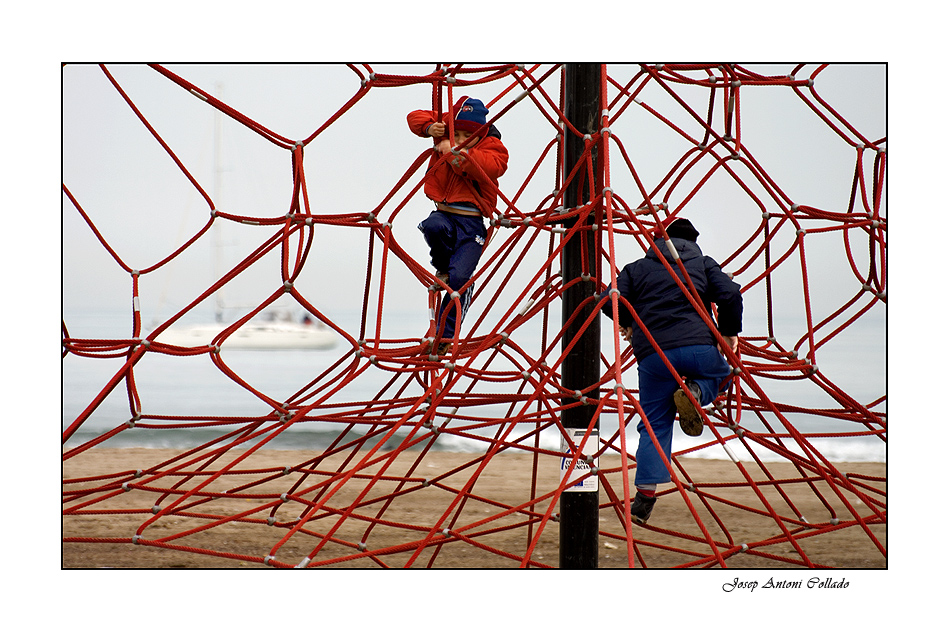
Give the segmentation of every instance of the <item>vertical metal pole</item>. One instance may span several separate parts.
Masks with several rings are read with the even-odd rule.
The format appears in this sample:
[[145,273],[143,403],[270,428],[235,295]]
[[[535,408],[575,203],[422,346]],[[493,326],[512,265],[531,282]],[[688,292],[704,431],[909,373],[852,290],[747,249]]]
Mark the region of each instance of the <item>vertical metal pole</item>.
[[[562,322],[566,326],[561,349],[566,349],[593,310],[593,303],[580,308],[581,303],[594,295],[599,284],[598,256],[600,247],[599,230],[581,230],[568,239],[562,251],[562,281],[565,285],[578,278],[583,279],[566,290],[562,297]],[[560,504],[560,568],[565,569],[592,569],[598,567],[599,514],[599,485],[594,484],[592,490],[573,488],[562,493]],[[566,64],[565,71],[565,117],[582,136],[566,131],[563,167],[565,181],[585,152],[584,134],[594,134],[599,128],[601,112],[601,64]],[[570,391],[582,391],[598,381],[600,374],[600,319],[595,317],[590,326],[585,330],[562,364],[562,386]],[[599,422],[593,419],[599,393],[593,389],[585,395],[595,402],[563,410],[561,417],[562,424],[569,435],[592,426],[599,431]],[[586,168],[582,167],[565,188],[564,207],[570,209],[590,202],[590,190],[598,191],[597,182],[592,186]],[[595,146],[592,152],[594,178],[602,184]],[[597,450],[596,431],[586,444],[584,452],[590,454]],[[577,222],[577,218],[564,221],[568,232]],[[585,222],[589,225],[595,225],[595,213],[591,213]],[[577,399],[565,399],[564,404],[577,404]],[[573,315],[573,322],[567,327],[567,322]]]

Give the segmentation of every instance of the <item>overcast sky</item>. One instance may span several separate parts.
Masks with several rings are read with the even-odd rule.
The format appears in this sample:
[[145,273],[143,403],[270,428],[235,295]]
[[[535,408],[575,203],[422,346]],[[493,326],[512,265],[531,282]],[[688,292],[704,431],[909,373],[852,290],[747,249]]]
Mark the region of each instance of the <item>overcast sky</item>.
[[[149,267],[169,254],[208,221],[209,207],[95,65],[67,65],[63,71],[63,181],[117,253],[133,270]],[[288,211],[292,190],[289,153],[226,116],[221,121],[217,182],[215,178],[215,110],[145,65],[108,65],[120,85],[223,213],[274,218]],[[376,88],[305,148],[305,165],[311,210],[316,214],[370,212],[389,192],[428,143],[410,134],[404,118],[409,110],[431,106],[431,87]],[[838,213],[847,210],[856,153],[787,87],[747,86],[740,90],[741,143],[782,192],[798,203]],[[293,140],[308,137],[357,92],[361,78],[342,65],[172,65],[168,68],[274,132]],[[221,222],[218,248],[210,233],[179,258],[141,279],[142,310],[146,321],[163,318],[180,309],[212,283],[219,264],[229,269],[274,231]],[[63,201],[63,308],[65,316],[91,310],[129,310],[131,303],[131,281],[94,238],[70,203]],[[366,272],[367,230],[321,226],[299,288],[332,314],[359,307]],[[685,213],[701,231],[700,244],[720,261],[744,242],[760,222],[761,210],[722,169],[690,200]],[[835,65],[818,74],[817,93],[869,140],[886,137],[886,70],[884,65]],[[687,141],[641,107],[632,104],[612,126],[647,188],[652,190],[691,146]],[[556,131],[533,102],[525,98],[496,123],[511,154],[509,170],[501,180],[502,193],[513,198]],[[815,268],[835,271],[809,278],[818,310],[839,304],[842,293],[852,293],[857,282],[843,258],[840,234],[830,238],[814,237],[807,244],[810,265],[827,255],[830,263]],[[393,220],[395,238],[416,261],[428,263],[427,251],[415,225],[429,213],[430,205],[419,192]],[[222,292],[229,304],[239,307],[256,304],[274,289],[276,263],[262,263]],[[702,137],[701,127],[662,90],[650,84],[640,99],[694,137]],[[518,199],[518,208],[530,213],[555,188],[554,157],[549,157]],[[414,309],[425,298],[425,287],[397,270],[392,273],[392,310]],[[619,152],[612,146],[612,189],[630,204],[640,197]],[[678,92],[700,116],[705,114],[708,90],[679,86]],[[772,212],[779,210],[749,170],[738,167],[739,175]],[[427,74],[435,66],[372,66],[379,74]],[[508,82],[457,90],[490,102]],[[642,254],[630,239],[618,243],[620,265]],[[748,67],[765,75],[790,74],[793,64]],[[623,84],[636,70],[635,66],[610,65],[609,72]],[[690,192],[691,185],[681,184],[670,195],[676,205]],[[559,77],[556,72],[543,88],[557,99]],[[406,185],[383,212],[384,217],[409,193]],[[691,183],[709,169],[694,168],[685,181]],[[195,316],[211,317],[210,302],[196,310]],[[722,133],[721,97],[713,123]],[[811,64],[796,75],[806,79],[817,67]],[[517,88],[499,102],[508,104],[521,90]],[[866,243],[857,245],[858,257],[866,257]]]

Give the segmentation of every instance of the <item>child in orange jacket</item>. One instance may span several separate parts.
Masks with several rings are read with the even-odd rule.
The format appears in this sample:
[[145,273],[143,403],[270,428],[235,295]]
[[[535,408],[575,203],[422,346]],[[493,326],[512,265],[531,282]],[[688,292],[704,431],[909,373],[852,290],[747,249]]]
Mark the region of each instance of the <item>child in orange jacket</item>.
[[[430,249],[431,261],[437,276],[456,294],[471,279],[481,255],[487,235],[483,217],[491,217],[497,201],[498,179],[507,169],[508,153],[495,126],[486,124],[488,111],[480,100],[463,96],[453,109],[454,145],[447,136],[449,116],[446,112],[440,119],[434,111],[418,110],[408,113],[407,120],[411,131],[418,136],[434,139],[435,147],[425,179],[424,193],[437,207],[419,226]],[[438,350],[440,356],[447,353],[458,326],[469,308],[474,287],[473,283],[459,297],[461,315],[457,314],[452,294],[447,292],[440,307],[438,319],[445,313],[445,324]],[[441,158],[452,151],[454,147],[459,147],[454,157]]]

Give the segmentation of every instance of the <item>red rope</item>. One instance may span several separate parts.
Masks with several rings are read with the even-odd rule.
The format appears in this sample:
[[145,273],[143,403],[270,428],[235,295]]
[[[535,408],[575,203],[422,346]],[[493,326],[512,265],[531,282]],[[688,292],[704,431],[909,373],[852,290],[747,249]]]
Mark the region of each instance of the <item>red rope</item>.
[[[105,66],[100,67],[110,83],[181,172],[183,186],[193,187],[209,203],[212,218],[192,236],[146,269],[132,269],[100,230],[99,209],[85,207],[63,182],[63,196],[120,269],[131,276],[132,335],[105,339],[78,338],[62,319],[63,362],[120,359],[122,364],[63,431],[65,467],[94,457],[94,449],[127,432],[160,434],[164,429],[214,431],[215,438],[141,469],[63,478],[64,543],[123,543],[280,567],[323,567],[365,562],[381,566],[434,566],[460,548],[521,568],[557,565],[537,555],[556,527],[566,475],[553,482],[543,474],[563,455],[541,444],[546,429],[565,436],[559,414],[569,407],[595,404],[597,418],[617,420],[616,433],[593,440],[590,431],[572,457],[617,458],[617,464],[594,471],[602,487],[602,537],[624,547],[628,566],[652,567],[656,553],[672,554],[682,567],[728,566],[738,554],[786,566],[823,567],[809,556],[809,540],[850,529],[886,558],[881,532],[886,523],[886,479],[849,471],[822,454],[816,441],[862,437],[886,442],[886,395],[862,403],[817,368],[826,347],[886,303],[886,222],[882,193],[886,175],[886,139],[872,140],[821,97],[822,65],[807,78],[763,75],[743,66],[712,64],[641,65],[621,76],[602,70],[600,132],[590,135],[583,158],[563,176],[563,136],[578,133],[564,118],[558,65],[442,65],[420,75],[379,74],[369,65],[352,65],[353,95],[302,141],[289,140],[160,65],[150,65],[158,74],[289,153],[292,177],[289,209],[277,216],[217,212],[212,201]],[[751,297],[761,288],[768,331],[743,335],[738,353],[725,352],[736,373],[735,387],[702,415],[708,428],[701,444],[679,449],[666,461],[673,483],[659,493],[662,502],[686,505],[690,524],[669,524],[658,515],[645,527],[631,521],[629,480],[636,465],[627,435],[644,415],[632,381],[635,358],[612,327],[613,348],[603,352],[601,380],[582,392],[567,392],[560,384],[560,364],[581,333],[561,348],[563,331],[548,320],[565,289],[557,270],[566,237],[593,228],[606,235],[591,275],[616,290],[619,243],[637,243],[645,252],[664,219],[684,213],[712,213],[694,200],[720,175],[737,186],[758,213],[741,245],[721,259]],[[481,94],[499,128],[527,109],[550,131],[522,176],[511,171],[500,186],[498,215],[491,220],[492,239],[472,280],[476,306],[445,357],[434,356],[435,314],[444,288],[425,261],[415,261],[400,242],[396,222],[415,222],[430,148],[417,156],[374,208],[328,211],[311,206],[303,150],[359,102],[379,92],[411,86],[431,87],[431,108],[440,115],[461,94]],[[838,139],[857,150],[847,207],[821,208],[797,202],[751,153],[762,141],[743,128],[742,92],[789,89]],[[281,297],[288,297],[337,334],[343,349],[338,359],[290,396],[277,397],[241,374],[219,351],[229,338]],[[190,250],[216,221],[257,227],[259,246],[180,310],[143,337],[143,306],[150,284],[139,282]],[[264,404],[266,413],[241,417],[160,414],[161,403],[141,398],[134,371],[157,353],[174,357],[205,355],[219,373]],[[367,233],[366,273],[358,324],[333,321],[296,283],[312,262],[315,235],[328,226]],[[160,342],[158,336],[275,250],[281,265],[263,299],[205,344],[189,348]],[[667,171],[648,182],[624,144],[623,125],[631,116],[650,117],[687,147]],[[822,312],[811,297],[817,274],[806,247],[823,235],[837,235],[842,248],[857,289]],[[383,336],[394,270],[404,270],[428,291],[420,309],[431,313],[424,336],[396,339]],[[336,434],[329,446],[286,468],[255,465],[252,459],[282,435],[296,428],[321,428]],[[804,331],[792,339],[774,330],[776,279],[796,266]],[[485,486],[489,470],[518,454],[531,457],[531,484],[517,501],[504,501]],[[751,461],[734,460],[735,482],[697,476],[688,458],[711,451],[732,453],[732,446],[750,454]],[[838,406],[814,409],[770,397],[771,380],[810,383]],[[85,425],[122,381],[125,385],[130,418],[107,431],[87,433]],[[109,514],[136,519],[134,534],[120,537],[71,530],[72,519]],[[442,436],[464,439],[482,451],[447,470],[429,470]],[[249,552],[222,536],[191,544],[223,528],[272,528],[267,548]],[[663,264],[720,342],[715,323],[679,262]],[[735,514],[772,525],[770,538],[744,542]],[[388,375],[375,396],[354,401],[349,389],[371,373]],[[438,514],[406,516],[402,511],[424,493],[443,498]],[[590,202],[564,199],[568,181],[583,177]],[[793,417],[821,418],[837,430],[803,431]],[[816,497],[825,515],[800,515],[801,494]],[[661,94],[687,115],[674,118],[671,109],[645,102],[650,94]],[[534,264],[525,287],[510,286],[510,271]],[[550,192],[532,199],[534,182],[554,173]],[[523,331],[538,324],[541,347],[528,349]],[[614,291],[607,299],[614,316],[629,303]],[[763,454],[771,454],[792,466],[779,474]],[[704,110],[693,109],[692,91],[703,91]],[[133,499],[136,509],[112,508],[119,497]],[[518,532],[520,548],[497,543]],[[601,316],[595,309],[581,324],[581,331]],[[289,549],[308,549],[304,558],[287,558]],[[512,126],[505,138],[517,138],[521,130]],[[564,219],[579,219],[566,233]]]

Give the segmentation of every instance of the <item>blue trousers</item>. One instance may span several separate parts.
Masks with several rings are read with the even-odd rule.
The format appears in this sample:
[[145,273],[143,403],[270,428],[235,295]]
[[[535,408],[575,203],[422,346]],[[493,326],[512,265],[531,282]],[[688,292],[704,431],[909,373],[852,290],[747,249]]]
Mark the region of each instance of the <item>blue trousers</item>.
[[[430,249],[431,262],[437,272],[444,272],[448,274],[448,286],[454,291],[459,291],[473,276],[482,252],[487,235],[482,217],[460,215],[436,210],[418,225]],[[449,339],[454,337],[457,325],[460,325],[470,305],[474,287],[474,282],[460,297],[461,315],[456,313],[455,302],[448,291],[444,294],[436,321],[441,321],[442,314],[447,313],[444,331],[438,337]]]
[[[668,461],[670,457],[676,410],[673,395],[679,386],[659,355],[655,352],[638,362],[639,392],[641,406]],[[700,387],[702,394],[700,403],[704,406],[712,402],[728,384],[722,381],[731,374],[731,368],[715,346],[703,345],[692,345],[664,350],[665,355],[679,375],[694,382]],[[637,462],[635,484],[659,484],[669,482],[671,478],[642,420],[638,423],[639,441],[636,456]]]

